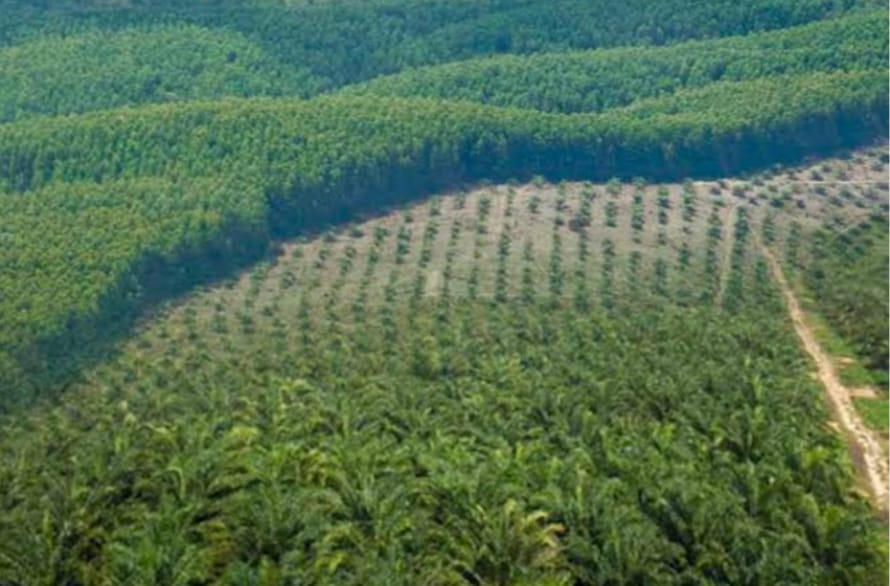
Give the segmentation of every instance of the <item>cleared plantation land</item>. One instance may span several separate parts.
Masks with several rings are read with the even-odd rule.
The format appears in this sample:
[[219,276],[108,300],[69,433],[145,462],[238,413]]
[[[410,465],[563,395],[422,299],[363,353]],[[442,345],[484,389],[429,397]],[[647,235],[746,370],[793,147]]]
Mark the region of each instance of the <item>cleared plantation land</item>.
[[[712,297],[721,277],[719,264],[726,255],[723,235],[731,231],[736,207],[726,196],[692,195],[695,217],[684,221],[679,187],[672,188],[664,208],[658,206],[653,188],[622,187],[619,193],[608,193],[604,186],[569,184],[558,186],[504,186],[451,195],[304,242],[283,244],[280,256],[223,287],[214,288],[173,309],[161,325],[183,331],[191,313],[210,320],[213,307],[223,307],[226,325],[237,328],[239,316],[231,311],[232,307],[264,324],[277,315],[296,316],[301,305],[329,310],[336,323],[353,323],[358,312],[378,312],[389,304],[402,306],[430,298],[502,300],[532,298],[567,304],[577,301],[599,306],[607,292],[615,303],[623,299],[654,303],[674,290],[685,290],[690,298]],[[653,282],[656,265],[666,267],[665,282],[674,284],[659,293],[644,286]],[[312,311],[313,322],[329,319],[328,313]],[[709,266],[706,251],[711,249],[717,265]],[[615,268],[604,276],[605,259]],[[576,296],[580,288],[588,290],[581,300]],[[146,334],[150,343],[155,325]],[[716,228],[709,240],[708,229]]]
[[[168,576],[221,583],[396,584],[600,584],[633,578],[667,584],[765,582],[882,584],[886,570],[875,520],[864,499],[848,490],[852,468],[840,440],[823,426],[829,412],[762,253],[761,242],[801,268],[814,229],[844,229],[886,212],[885,156],[873,150],[793,172],[734,181],[664,185],[563,183],[488,186],[446,195],[305,240],[282,243],[278,256],[225,283],[196,292],[146,321],[118,355],[0,430],[0,497],[8,514],[0,520],[0,569],[21,583],[51,583],[59,576],[107,576],[124,583],[154,583]],[[857,177],[856,183],[806,183],[822,166]]]
[[887,488],[890,223],[888,219],[888,12],[877,0],[304,0],[0,1],[0,586],[811,586],[887,586]]
[[531,298],[592,307],[614,303],[637,304],[726,302],[726,289],[732,280],[741,296],[751,286],[763,261],[750,235],[737,243],[739,225],[747,224],[746,234],[759,235],[793,267],[806,262],[808,235],[821,227],[840,232],[885,211],[887,167],[878,151],[861,151],[844,160],[833,160],[788,172],[742,180],[665,185],[566,183],[483,187],[461,193],[452,193],[357,224],[343,227],[310,239],[281,243],[279,255],[224,285],[206,290],[172,306],[130,346],[152,346],[160,331],[193,336],[209,326],[237,329],[240,321],[262,326],[276,319],[297,315],[304,306],[314,324],[331,318],[345,326],[365,312],[374,313],[388,305],[403,305],[429,298],[506,300]]
[[[588,115],[553,115],[461,102],[370,97],[326,96],[311,100],[263,99],[187,102],[14,123],[0,126],[0,197],[12,245],[4,248],[0,342],[0,380],[3,408],[28,401],[81,365],[84,354],[102,354],[101,344],[151,305],[152,298],[164,298],[256,259],[274,234],[295,234],[372,211],[475,180],[527,178],[535,172],[552,178],[673,177],[726,175],[833,149],[861,144],[886,131],[886,73],[870,71],[794,76],[709,84],[705,87],[636,102],[636,106]],[[790,111],[787,105],[803,94],[809,101]],[[73,135],[84,139],[71,149]],[[71,254],[85,262],[67,262]]]
[[[304,330],[333,328],[346,331],[385,319],[405,319],[405,310],[433,301],[443,303],[533,301],[585,311],[595,309],[631,311],[670,306],[717,306],[732,310],[745,301],[746,295],[770,276],[758,240],[780,256],[800,295],[807,294],[795,274],[811,261],[811,234],[820,229],[838,233],[887,211],[886,156],[877,148],[801,168],[739,180],[664,185],[567,183],[490,186],[446,195],[311,238],[282,243],[278,256],[219,286],[209,288],[167,308],[121,349],[123,363],[180,364],[192,369],[191,351],[212,357],[254,350],[274,331],[279,348],[288,348],[304,337]],[[835,367],[842,373],[862,368],[854,353],[827,343],[838,353]],[[886,388],[873,384],[878,397],[859,401],[887,405]],[[128,372],[113,362],[98,372]],[[94,383],[105,385],[102,375]]]

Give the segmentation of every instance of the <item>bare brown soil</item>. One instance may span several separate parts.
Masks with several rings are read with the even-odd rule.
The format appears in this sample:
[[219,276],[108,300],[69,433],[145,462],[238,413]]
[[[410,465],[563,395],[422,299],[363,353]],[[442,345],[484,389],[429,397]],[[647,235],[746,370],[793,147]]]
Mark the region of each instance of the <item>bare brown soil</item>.
[[831,359],[822,348],[807,323],[805,315],[776,258],[767,248],[763,246],[763,252],[769,264],[774,277],[780,287],[784,297],[796,332],[804,348],[816,363],[818,377],[825,389],[836,418],[848,440],[854,463],[866,484],[878,508],[885,514],[888,510],[888,468],[887,461],[879,442],[861,419],[852,402],[854,393],[841,383]]
[[863,387],[858,387],[849,389],[850,396],[854,398],[876,399],[879,398],[878,392],[872,387],[865,386]]

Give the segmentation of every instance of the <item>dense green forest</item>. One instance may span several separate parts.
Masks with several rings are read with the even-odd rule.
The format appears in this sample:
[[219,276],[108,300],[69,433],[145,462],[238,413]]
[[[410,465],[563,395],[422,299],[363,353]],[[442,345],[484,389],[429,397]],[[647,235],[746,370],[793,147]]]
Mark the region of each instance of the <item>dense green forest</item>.
[[344,89],[346,93],[462,99],[494,105],[536,109],[551,112],[594,112],[627,105],[641,98],[673,93],[680,89],[698,87],[719,81],[737,81],[762,77],[821,71],[883,69],[888,59],[887,12],[882,9],[783,30],[737,37],[687,43],[668,47],[625,48],[579,52],[534,54],[527,56],[502,56],[410,70]]
[[[876,0],[363,0],[42,0],[0,0],[0,586],[123,584],[211,585],[360,584],[582,585],[643,584],[885,584],[886,552],[867,501],[856,491],[841,441],[825,429],[826,411],[767,268],[763,246],[782,251],[830,324],[878,372],[887,372],[887,209],[873,174],[886,172],[886,157],[860,163],[853,179],[801,179],[786,167],[888,139],[888,13]],[[494,182],[508,191],[468,199],[467,190]],[[429,200],[422,224],[407,204]]]
[[[725,78],[738,79],[778,73],[886,66],[885,16],[883,9],[772,35],[757,35],[673,49],[550,55],[540,52],[622,45],[658,45],[691,38],[712,38],[804,23],[843,11],[843,4],[823,1],[791,4],[780,2],[729,3],[659,2],[656,11],[640,2],[622,3],[620,12],[575,0],[561,0],[559,7],[531,2],[336,2],[288,6],[240,3],[153,3],[150,9],[137,3],[53,3],[45,8],[13,0],[0,3],[6,17],[0,26],[8,46],[0,54],[0,122],[35,113],[68,113],[139,103],[226,96],[269,95],[310,96],[332,88],[410,67],[497,53],[537,54],[528,59],[494,59],[408,73],[405,77],[378,81],[365,90],[377,93],[486,100],[494,104],[564,111],[590,111],[628,103],[637,97]],[[867,8],[870,2],[858,2],[854,7]],[[698,71],[692,61],[704,59]],[[646,81],[656,74],[658,83]]]
[[245,185],[221,180],[200,180],[184,183],[151,178],[137,181],[54,186],[24,195],[0,195],[4,213],[4,245],[0,253],[0,280],[6,305],[2,318],[2,347],[10,353],[1,355],[6,401],[27,390],[26,381],[45,384],[47,375],[71,371],[83,357],[79,350],[101,341],[102,328],[126,325],[141,302],[170,295],[199,280],[218,275],[221,270],[259,257],[267,245],[266,212],[258,195],[252,198]]
[[176,0],[136,2],[36,2],[21,0],[5,0],[0,6],[5,18],[0,28],[0,42],[8,44],[50,32],[72,34],[90,30],[113,30],[160,23],[183,22],[211,28],[233,29],[254,40],[279,61],[308,69],[334,87],[412,66],[444,62],[495,53],[524,53],[637,44],[663,44],[682,39],[726,36],[787,27],[829,17],[850,9],[883,5],[873,0],[754,0],[742,3],[729,0],[663,0],[653,4],[644,0],[632,0],[616,4],[607,0],[553,0],[545,4],[534,0],[351,0],[285,5],[281,2],[246,2],[239,0],[181,2]]
[[38,114],[62,114],[105,109],[131,104],[217,98],[227,96],[306,96],[317,93],[322,84],[307,71],[279,64],[254,43],[235,32],[202,28],[189,25],[171,25],[157,28],[123,30],[109,34],[96,31],[74,36],[54,36],[0,50],[0,123]]

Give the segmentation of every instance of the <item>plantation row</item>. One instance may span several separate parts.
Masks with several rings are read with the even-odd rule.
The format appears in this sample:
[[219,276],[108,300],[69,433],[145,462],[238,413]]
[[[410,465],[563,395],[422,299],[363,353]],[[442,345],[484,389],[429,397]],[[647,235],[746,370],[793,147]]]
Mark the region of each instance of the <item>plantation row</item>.
[[[550,302],[555,306],[572,305],[580,309],[613,304],[617,297],[625,307],[678,302],[688,304],[714,300],[714,291],[698,284],[707,269],[712,271],[707,280],[717,286],[721,277],[720,267],[705,265],[705,224],[698,219],[698,209],[710,209],[721,232],[731,229],[733,213],[723,198],[697,195],[689,185],[683,196],[685,207],[680,208],[678,189],[659,188],[659,203],[656,210],[655,189],[639,186],[562,184],[503,188],[453,195],[375,220],[330,233],[308,243],[284,246],[283,254],[253,271],[248,282],[236,286],[237,296],[206,300],[208,305],[229,307],[243,302],[243,315],[253,324],[276,309],[298,313],[297,303],[331,310],[313,313],[311,327],[330,321],[344,323],[357,322],[389,305],[417,305],[431,297],[456,302],[467,300]],[[708,255],[723,259],[727,244],[719,238],[709,241]],[[237,327],[240,316],[214,316],[214,326]],[[618,262],[615,274],[606,275],[604,254],[608,249]],[[738,267],[741,278],[747,267]]]
[[887,10],[853,12],[847,16],[782,30],[737,37],[686,43],[667,47],[621,48],[581,52],[538,54],[526,56],[501,56],[416,69],[344,88],[344,94],[457,99],[508,107],[530,108],[551,112],[596,112],[628,105],[638,100],[723,81],[740,81],[771,76],[831,71],[849,71],[886,68],[888,56],[887,29],[888,23]]
[[[0,364],[5,395],[31,396],[34,384],[21,375],[25,372],[55,376],[68,367],[59,358],[105,338],[107,323],[119,324],[153,299],[257,257],[270,233],[285,234],[345,219],[465,180],[505,177],[538,171],[550,177],[607,177],[624,174],[675,175],[747,168],[777,157],[770,145],[793,157],[794,132],[800,134],[801,150],[837,146],[882,131],[887,108],[872,110],[887,99],[879,75],[855,73],[720,85],[661,99],[662,114],[656,114],[657,102],[585,118],[556,116],[462,104],[371,98],[330,98],[304,102],[258,100],[156,107],[2,126],[0,134],[0,179],[11,192],[1,196],[7,225],[3,238],[16,244],[3,250]],[[805,95],[796,120],[786,104]],[[694,115],[681,112],[689,104],[712,104]],[[741,103],[770,92],[754,109]],[[197,264],[213,267],[197,273],[182,269]],[[70,188],[68,182],[98,182]],[[102,243],[87,249],[77,241]],[[821,127],[818,144],[810,135]],[[844,126],[843,135],[828,130]]]
[[[785,175],[748,182],[688,184],[673,186],[567,184],[512,186],[453,194],[375,220],[341,228],[309,242],[285,245],[279,257],[261,264],[246,278],[174,312],[169,325],[193,338],[196,326],[247,334],[270,327],[274,316],[302,315],[301,328],[364,326],[367,320],[405,305],[414,307],[431,298],[455,304],[468,300],[548,302],[555,306],[630,310],[648,306],[717,304],[734,311],[756,283],[769,279],[751,234],[760,234],[763,243],[781,252],[809,241],[809,233],[825,225],[855,225],[881,210],[873,187],[789,184]],[[853,172],[881,177],[884,170],[859,154]],[[855,190],[848,201],[835,194]],[[223,308],[238,307],[237,312],[220,313]],[[165,348],[163,340],[151,342]],[[832,163],[840,170],[843,162]]]
[[[696,303],[696,309],[605,311],[599,297],[632,302],[630,291],[610,290],[607,277],[653,264],[652,277],[629,279],[622,287],[673,287],[675,264],[662,285],[648,249],[633,250],[633,236],[586,247],[580,234],[570,254],[569,231],[555,230],[542,202],[535,234],[552,243],[525,261],[526,244],[507,255],[508,286],[525,287],[525,271],[550,271],[532,280],[536,299],[469,300],[473,271],[494,254],[500,272],[500,235],[495,245],[478,222],[506,216],[508,193],[467,196],[468,226],[428,267],[482,255],[471,267],[465,294],[443,277],[439,296],[405,299],[412,294],[429,242],[440,234],[411,239],[407,252],[399,247],[400,220],[394,233],[308,241],[273,266],[263,265],[231,285],[196,295],[123,347],[119,356],[84,374],[59,400],[45,403],[5,423],[0,431],[0,577],[24,584],[605,584],[630,580],[660,584],[780,583],[882,584],[885,560],[874,541],[879,531],[864,502],[848,493],[849,467],[837,440],[824,429],[820,392],[800,357],[780,299],[757,261],[743,294],[729,283],[722,295],[731,312]],[[569,260],[589,255],[604,280],[589,286],[594,307],[554,306],[553,264],[569,278],[576,273]],[[343,311],[367,291],[348,286],[359,279],[383,280],[385,290],[376,309]],[[719,229],[734,231],[730,283],[748,247],[744,213]],[[433,219],[449,217],[458,197],[427,207],[426,235]]]

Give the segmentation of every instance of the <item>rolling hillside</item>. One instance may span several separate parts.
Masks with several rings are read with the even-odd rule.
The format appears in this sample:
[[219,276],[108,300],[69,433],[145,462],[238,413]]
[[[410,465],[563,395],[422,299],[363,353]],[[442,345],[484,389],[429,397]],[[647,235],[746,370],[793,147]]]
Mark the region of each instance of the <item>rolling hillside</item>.
[[305,69],[285,66],[271,58],[258,46],[239,34],[187,25],[170,25],[144,29],[127,29],[109,34],[92,32],[71,36],[52,36],[0,50],[0,123],[38,115],[55,115],[100,110],[135,104],[218,98],[230,96],[286,96],[305,97],[318,91],[321,82]]
[[880,69],[885,68],[888,51],[886,33],[888,18],[885,10],[859,11],[846,16],[776,31],[726,38],[677,44],[672,46],[622,48],[578,52],[499,56],[415,69],[345,88],[342,92],[355,95],[379,95],[457,99],[496,105],[565,113],[601,111],[628,105],[639,99],[671,94],[679,90],[700,87],[720,81],[740,81],[763,77],[826,71]]
[[[23,583],[45,583],[60,572],[88,583],[97,575],[142,584],[167,576],[234,584],[280,576],[281,583],[594,583],[632,573],[669,584],[694,579],[734,582],[750,571],[745,556],[758,556],[763,579],[879,581],[881,563],[869,537],[875,527],[862,502],[842,488],[850,473],[837,440],[820,428],[824,413],[760,246],[766,245],[791,263],[801,262],[801,236],[818,228],[839,235],[884,211],[886,166],[879,151],[775,176],[684,184],[532,182],[452,193],[314,236],[276,244],[276,255],[242,275],[178,301],[144,324],[116,357],[87,371],[60,399],[6,424],[0,443],[8,510],[0,534],[15,565],[0,566]],[[832,176],[813,184],[811,177],[826,165]],[[56,566],[39,565],[49,555],[59,555]],[[857,177],[850,188],[833,175]],[[43,522],[40,535],[24,530]]]
[[[21,122],[0,127],[0,183],[7,191],[2,200],[15,245],[5,248],[3,332],[0,340],[6,401],[29,397],[66,365],[60,360],[133,311],[158,288],[146,283],[197,283],[207,271],[180,271],[206,254],[206,265],[222,269],[252,255],[271,233],[286,233],[344,220],[358,213],[471,180],[521,178],[536,173],[554,179],[646,176],[677,179],[742,171],[860,142],[885,130],[887,101],[884,73],[865,71],[723,83],[638,102],[626,108],[581,117],[452,102],[372,97],[327,97],[309,101],[251,99],[167,105]],[[71,239],[85,242],[81,229],[104,241],[87,262],[70,262]],[[49,296],[45,305],[22,284],[31,283]],[[145,230],[115,230],[115,222],[145,226]],[[190,205],[195,214],[168,213],[167,200],[175,210]],[[116,219],[95,224],[92,215],[100,212]],[[146,179],[158,195],[145,197]],[[44,233],[57,235],[58,245],[46,241]],[[87,188],[89,198],[70,195]]]
[[877,585],[886,583],[887,443],[888,15],[874,0],[626,0],[330,0],[0,1],[0,557],[0,586],[124,584],[205,585],[451,585],[772,584]]

